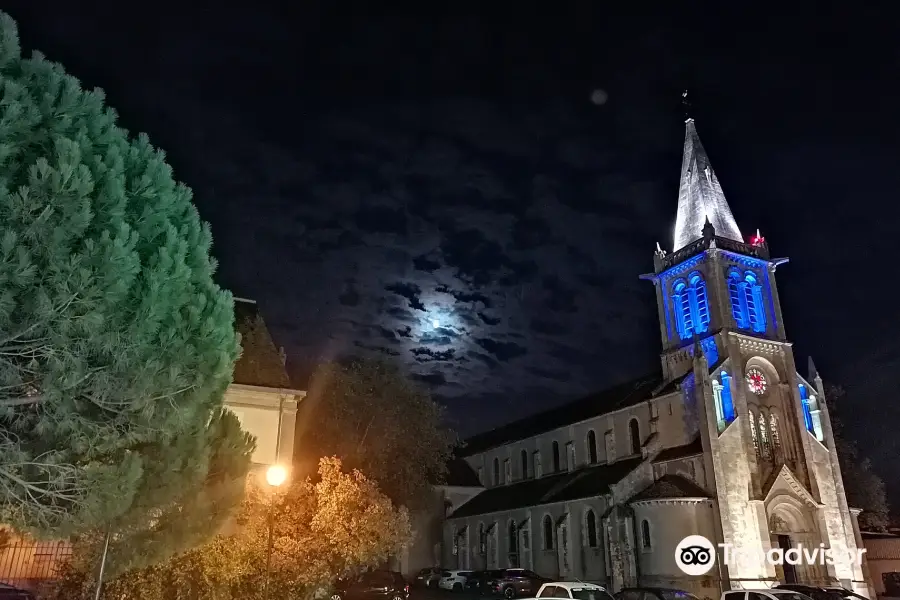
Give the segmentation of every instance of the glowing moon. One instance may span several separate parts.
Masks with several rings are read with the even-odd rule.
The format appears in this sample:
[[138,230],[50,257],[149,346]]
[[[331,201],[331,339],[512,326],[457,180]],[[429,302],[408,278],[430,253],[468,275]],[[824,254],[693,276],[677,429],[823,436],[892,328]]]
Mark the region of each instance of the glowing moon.
[[435,320],[432,320],[432,325],[433,329],[437,329],[440,327],[440,323],[437,319],[433,319]]
[[600,89],[595,89],[591,95],[591,102],[596,105],[602,105],[606,103],[608,99],[608,94],[604,90]]

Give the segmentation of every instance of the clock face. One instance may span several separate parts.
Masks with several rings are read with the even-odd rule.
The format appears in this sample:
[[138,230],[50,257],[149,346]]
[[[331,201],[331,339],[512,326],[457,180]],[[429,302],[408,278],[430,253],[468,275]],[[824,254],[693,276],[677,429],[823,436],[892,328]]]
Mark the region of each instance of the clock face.
[[757,395],[762,395],[767,390],[767,381],[765,376],[762,371],[754,367],[748,370],[746,376],[747,384],[751,392]]

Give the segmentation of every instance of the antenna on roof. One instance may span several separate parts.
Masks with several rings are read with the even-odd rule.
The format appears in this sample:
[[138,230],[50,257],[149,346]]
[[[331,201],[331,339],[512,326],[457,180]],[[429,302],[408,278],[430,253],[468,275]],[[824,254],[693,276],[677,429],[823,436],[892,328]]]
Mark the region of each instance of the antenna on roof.
[[258,303],[254,300],[233,296],[235,297],[233,299],[237,302],[242,302],[246,303],[257,304]]

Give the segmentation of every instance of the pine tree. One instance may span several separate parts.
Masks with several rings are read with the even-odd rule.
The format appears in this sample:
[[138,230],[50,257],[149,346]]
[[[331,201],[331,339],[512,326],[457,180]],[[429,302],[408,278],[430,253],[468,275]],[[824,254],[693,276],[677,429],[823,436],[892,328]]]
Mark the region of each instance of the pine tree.
[[232,297],[215,284],[210,232],[193,206],[191,190],[176,182],[162,152],[152,147],[145,134],[134,138],[117,125],[117,114],[105,105],[102,91],[83,91],[78,80],[36,52],[31,58],[22,57],[15,22],[0,12],[0,522],[41,537],[112,532],[112,547],[129,543],[134,554],[121,564],[147,564],[213,534],[229,504],[239,501],[253,443],[221,405],[238,353]]

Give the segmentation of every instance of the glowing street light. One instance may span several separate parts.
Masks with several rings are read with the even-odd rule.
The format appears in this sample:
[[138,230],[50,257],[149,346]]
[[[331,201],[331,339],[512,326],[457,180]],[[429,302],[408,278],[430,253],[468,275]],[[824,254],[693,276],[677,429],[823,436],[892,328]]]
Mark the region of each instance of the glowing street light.
[[[268,539],[266,559],[266,572],[265,583],[263,599],[268,600],[268,595],[271,566],[271,559],[273,547],[274,519],[275,514],[274,507],[274,502],[269,502]],[[275,489],[285,483],[288,475],[287,470],[284,466],[278,465],[270,465],[266,472],[266,482]]]
[[281,486],[287,480],[287,470],[282,465],[272,465],[267,469],[266,476],[266,480],[269,485],[275,487]]

